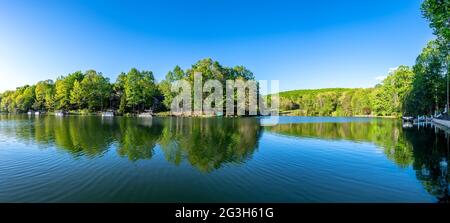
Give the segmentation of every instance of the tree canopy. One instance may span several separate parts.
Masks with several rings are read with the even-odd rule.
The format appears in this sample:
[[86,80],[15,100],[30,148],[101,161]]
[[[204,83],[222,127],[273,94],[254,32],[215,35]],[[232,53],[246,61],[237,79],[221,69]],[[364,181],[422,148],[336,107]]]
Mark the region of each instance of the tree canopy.
[[55,82],[51,80],[40,81],[36,85],[19,87],[14,91],[7,91],[0,95],[0,110],[3,112],[15,113],[26,112],[29,110],[54,111],[58,110],[69,111],[81,111],[94,112],[108,110],[115,110],[118,114],[135,113],[142,112],[150,109],[154,111],[163,111],[169,109],[172,101],[176,94],[171,91],[171,85],[174,81],[181,80],[186,80],[193,83],[194,75],[195,72],[202,72],[203,80],[215,79],[225,83],[226,80],[233,79],[244,79],[242,80],[254,79],[253,73],[243,66],[227,67],[221,65],[216,61],[208,58],[203,59],[192,65],[190,69],[184,70],[178,66],[167,73],[166,78],[159,83],[156,82],[152,71],[144,70],[141,71],[135,68],[131,68],[127,73],[121,72],[114,83],[110,83],[110,80],[101,73],[94,70],[88,70],[85,72],[77,71],[68,75],[58,77]]
[[421,8],[423,16],[428,19],[430,23],[430,27],[433,29],[435,34],[439,37],[445,39],[448,43],[450,40],[450,0],[425,0],[422,4]]
[[[421,6],[422,14],[430,23],[436,37],[425,46],[412,67],[400,66],[388,74],[386,79],[372,88],[347,89],[343,88],[289,91],[280,93],[280,109],[286,113],[297,115],[344,116],[367,115],[387,116],[414,115],[429,115],[448,107],[448,93],[450,50],[450,0],[424,0]],[[115,83],[110,83],[108,78],[104,77],[101,73],[91,69],[85,72],[77,71],[66,76],[61,76],[54,82],[50,80],[40,81],[36,85],[19,87],[12,91],[6,91],[0,94],[0,111],[13,113],[20,112],[25,112],[31,109],[38,110],[78,110],[99,111],[111,108],[121,114],[133,112],[140,112],[147,109],[158,110],[168,110],[176,94],[171,89],[171,85],[178,80],[186,80],[193,85],[195,73],[201,72],[203,81],[212,80],[218,80],[225,86],[226,80],[255,80],[252,72],[243,66],[226,67],[210,58],[206,58],[198,61],[188,69],[184,70],[178,66],[167,73],[165,79],[157,83],[151,71],[132,69],[126,73],[119,73]],[[203,99],[207,98],[209,93],[203,93]]]

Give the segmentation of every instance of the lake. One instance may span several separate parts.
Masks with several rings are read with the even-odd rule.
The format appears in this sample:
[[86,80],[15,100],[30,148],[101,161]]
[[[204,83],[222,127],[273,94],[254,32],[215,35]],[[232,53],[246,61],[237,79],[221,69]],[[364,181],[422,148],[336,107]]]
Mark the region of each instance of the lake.
[[403,129],[401,120],[376,118],[290,117],[280,117],[280,123],[273,126],[261,125],[263,118],[152,118],[148,119],[123,117],[105,118],[93,116],[71,116],[67,117],[12,115],[0,115],[0,202],[7,202],[438,202],[449,201],[449,178],[447,161],[449,157],[449,139],[446,132],[435,127]]

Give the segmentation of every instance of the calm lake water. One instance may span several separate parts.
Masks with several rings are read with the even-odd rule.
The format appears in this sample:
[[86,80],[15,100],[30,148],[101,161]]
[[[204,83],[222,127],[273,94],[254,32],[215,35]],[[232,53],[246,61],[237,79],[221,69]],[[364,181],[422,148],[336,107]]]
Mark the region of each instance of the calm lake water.
[[445,132],[434,127],[403,129],[400,120],[364,118],[336,118],[280,117],[280,124],[273,126],[261,126],[261,118],[159,118],[147,119],[116,117],[112,118],[89,117],[37,117],[0,115],[0,202],[430,202],[449,201],[448,173],[449,143]]

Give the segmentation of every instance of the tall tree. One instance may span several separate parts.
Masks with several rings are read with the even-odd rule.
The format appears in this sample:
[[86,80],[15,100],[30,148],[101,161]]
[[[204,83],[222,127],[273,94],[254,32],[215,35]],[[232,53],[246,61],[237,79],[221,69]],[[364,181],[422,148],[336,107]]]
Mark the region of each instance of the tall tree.
[[145,71],[139,72],[136,68],[132,68],[127,74],[124,88],[126,97],[127,105],[133,108],[134,113],[137,109],[140,111],[144,110],[148,106],[152,105],[152,100],[155,95],[156,91],[156,86],[154,82],[154,77],[151,71]]
[[42,110],[46,108],[46,99],[48,94],[52,94],[53,92],[54,85],[52,80],[48,80],[44,81],[41,81],[36,84],[35,92],[36,98],[36,100],[33,107],[37,110]]
[[56,109],[61,110],[68,110],[71,108],[70,99],[70,92],[72,91],[75,80],[80,82],[84,77],[84,74],[80,71],[78,71],[71,74],[70,74],[66,77],[62,76],[58,78],[55,84],[55,103]]
[[413,115],[422,114],[427,114],[431,115],[435,111],[443,109],[445,105],[445,94],[446,90],[445,83],[446,83],[443,68],[443,63],[439,46],[436,41],[430,41],[417,58],[416,63],[413,68],[415,75],[412,88],[411,93],[406,100],[406,112]]
[[55,109],[55,89],[53,86],[47,93],[45,96],[45,108],[50,111],[54,111]]
[[132,68],[127,74],[127,76],[125,84],[125,92],[127,103],[127,105],[133,108],[133,113],[136,109],[136,106],[143,102],[143,97],[142,93],[143,93],[139,86],[140,79],[142,78],[141,74],[136,68]]
[[373,93],[374,95],[373,106],[374,112],[378,115],[390,115],[397,116],[401,114],[404,110],[404,103],[405,99],[410,93],[413,81],[414,75],[413,71],[407,66],[400,66],[389,73],[389,75],[383,80],[382,84],[377,87]]
[[445,73],[444,74],[446,78],[445,82],[446,94],[446,109],[449,110],[450,96],[450,79],[449,75],[450,71],[450,14],[450,0],[425,0],[422,4],[421,9],[423,15],[430,21],[430,26],[433,30],[435,35],[437,36],[436,43],[438,46],[441,53],[440,58],[441,56],[442,65]]
[[55,109],[68,109],[70,102],[69,96],[70,92],[69,87],[67,83],[64,79],[64,77],[60,77],[62,78],[58,78],[55,84],[55,98],[54,96],[55,102]]
[[85,94],[81,85],[80,82],[79,83],[77,79],[74,83],[73,89],[72,90],[70,94],[70,102],[74,107],[76,109],[82,109],[84,106],[85,98]]
[[35,86],[30,86],[26,85],[26,86],[21,87],[16,90],[13,95],[14,99],[14,106],[9,109],[14,112],[25,112],[31,109],[35,99]]
[[165,80],[164,80],[158,85],[160,92],[164,95],[163,104],[167,109],[170,109],[173,98],[177,95],[173,92],[171,90],[171,85],[176,81],[186,78],[186,75],[184,71],[177,65],[173,70],[168,72],[166,75]]
[[150,71],[142,71],[141,74],[142,74],[142,78],[140,82],[139,83],[139,87],[143,92],[142,91],[143,101],[143,109],[147,108],[151,108],[156,102],[157,86],[156,86],[154,77],[152,72]]
[[103,77],[102,73],[98,73],[94,70],[88,70],[85,75],[82,81],[81,81],[79,89],[73,95],[79,94],[78,98],[82,97],[78,102],[82,103],[84,98],[88,109],[92,111],[101,110],[108,106],[109,101],[111,94],[111,87],[109,83],[109,79],[104,77]]
[[126,112],[127,105],[126,101],[125,88],[126,80],[127,76],[126,73],[122,72],[117,78],[117,79],[113,86],[115,100],[118,101],[118,111],[121,115],[122,114]]
[[10,112],[9,109],[11,103],[13,103],[13,99],[12,96],[14,92],[12,91],[4,91],[2,95],[2,99],[0,105],[0,111],[5,112]]
[[425,0],[422,4],[421,9],[424,16],[430,21],[430,25],[436,35],[446,40],[448,44],[450,41],[450,0]]

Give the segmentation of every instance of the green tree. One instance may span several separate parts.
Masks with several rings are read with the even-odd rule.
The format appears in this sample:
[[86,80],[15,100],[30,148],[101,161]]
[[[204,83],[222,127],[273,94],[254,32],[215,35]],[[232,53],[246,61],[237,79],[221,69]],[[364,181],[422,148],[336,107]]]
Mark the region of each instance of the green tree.
[[54,96],[55,104],[55,108],[59,110],[68,110],[71,108],[70,99],[70,94],[73,88],[75,81],[81,82],[84,77],[84,74],[80,71],[78,71],[71,74],[70,74],[66,77],[62,76],[58,78],[55,84],[55,98]]
[[55,98],[54,96],[55,102],[55,109],[66,109],[68,108],[70,103],[68,95],[70,94],[69,88],[66,82],[67,81],[64,81],[63,77],[62,77],[58,79],[55,84]]
[[173,99],[176,95],[176,93],[172,92],[171,89],[171,85],[176,81],[184,79],[186,76],[185,72],[177,65],[173,70],[168,72],[166,75],[165,80],[162,81],[158,86],[158,87],[164,98],[162,103],[167,108],[165,109],[170,109],[171,104]]
[[157,85],[155,84],[155,80],[152,72],[150,71],[142,71],[141,74],[142,74],[142,78],[139,83],[139,87],[142,91],[143,102],[142,106],[144,107],[141,109],[149,108],[153,107],[153,106],[157,101],[156,102],[156,97],[158,92],[157,89]]
[[[449,79],[450,65],[449,67],[450,59],[450,0],[425,0],[421,6],[422,13],[426,19],[427,18],[430,23],[430,27],[433,29],[434,33],[437,37],[435,43],[439,49],[440,53],[440,60],[442,63],[444,74],[443,74],[446,78],[446,99],[447,103],[450,99]],[[448,102],[446,106],[448,110]]]
[[187,80],[192,84],[194,83],[194,74],[197,72],[201,72],[203,81],[212,80],[210,79],[218,80],[222,82],[226,79],[228,75],[227,71],[229,71],[230,70],[226,69],[216,61],[215,61],[210,58],[206,58],[206,59],[199,60],[199,61],[191,66],[191,68],[186,71]]
[[412,115],[425,114],[431,115],[436,111],[443,109],[445,105],[445,95],[446,89],[445,85],[446,81],[443,67],[442,54],[440,51],[440,47],[436,41],[430,41],[417,58],[413,69],[415,76],[412,86],[411,94],[406,99],[405,104],[407,113]]
[[17,107],[20,113],[21,112],[25,112],[31,109],[34,103],[35,99],[35,86],[33,85],[34,86],[29,86],[24,89],[23,93],[17,96],[16,101]]
[[117,78],[117,79],[113,86],[114,96],[116,103],[117,105],[118,103],[118,111],[121,115],[122,114],[126,112],[127,105],[126,101],[125,88],[126,80],[127,76],[126,73],[122,72]]
[[[185,79],[190,82],[193,87],[194,80],[194,74],[198,72],[201,73],[203,83],[209,80],[217,80],[221,82],[223,87],[223,92],[226,93],[226,80],[238,80],[236,79],[245,80],[253,80],[254,78],[253,73],[249,70],[242,66],[236,66],[232,68],[223,66],[218,62],[213,60],[210,58],[205,58],[192,65],[191,68],[186,70],[185,75]],[[209,93],[204,93],[203,98],[208,97]],[[218,103],[224,105],[225,95],[223,101]],[[248,107],[249,100],[246,100],[246,104]],[[246,94],[247,98],[248,98],[248,93]],[[235,97],[236,99],[236,92]]]
[[389,74],[377,88],[373,92],[374,96],[373,105],[374,112],[378,115],[399,116],[404,110],[404,103],[405,99],[410,92],[412,87],[412,83],[414,78],[414,74],[412,70],[407,66],[399,66],[398,68],[391,72]]
[[74,86],[70,94],[70,102],[76,109],[80,109],[84,107],[85,96],[82,88],[80,82],[79,83],[77,79],[74,83]]
[[421,6],[422,13],[430,22],[430,27],[433,28],[434,32],[437,36],[445,39],[447,43],[450,42],[450,0],[425,0]]
[[143,71],[141,72],[134,68],[132,68],[127,74],[126,76],[124,89],[127,103],[129,107],[133,108],[133,112],[137,111],[135,110],[142,111],[147,107],[151,106],[154,97],[156,93],[156,87],[153,75],[151,71]]
[[345,92],[339,97],[338,102],[338,103],[335,114],[339,116],[351,116],[353,115],[353,111],[352,102],[353,96],[355,91],[347,91],[349,92]]
[[50,111],[54,111],[55,109],[55,88],[51,88],[47,94],[45,96],[45,108]]
[[3,112],[11,112],[10,110],[11,104],[14,104],[14,100],[13,95],[14,95],[14,91],[5,91],[2,95],[2,99],[0,104],[2,113]]
[[286,114],[295,115],[302,115],[315,116],[319,115],[324,116],[343,116],[366,115],[370,115],[373,109],[372,96],[373,88],[361,89],[331,88],[327,89],[297,90],[284,92],[280,92],[280,102],[281,110],[292,110]]
[[72,91],[73,95],[74,95],[74,99],[80,99],[77,101],[79,105],[83,105],[83,100],[87,104],[87,108],[91,111],[102,110],[107,107],[111,94],[111,86],[108,78],[103,77],[101,73],[98,73],[94,70],[88,70],[85,75],[78,88],[76,92]]
[[54,93],[53,92],[54,85],[52,80],[47,80],[45,81],[41,81],[36,84],[35,93],[36,99],[33,107],[37,110],[42,110],[46,108],[47,100],[46,101],[47,95]]
[[133,68],[127,73],[127,76],[125,84],[125,96],[126,94],[127,105],[133,108],[133,113],[139,104],[143,102],[143,98],[142,91],[139,87],[139,81],[141,78],[141,74],[137,69]]

